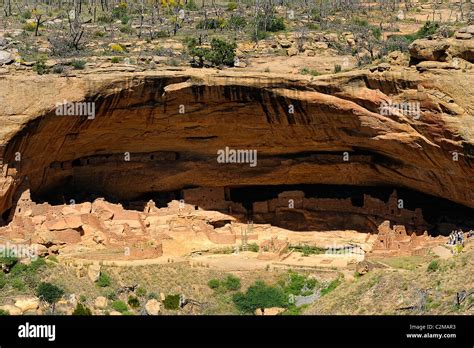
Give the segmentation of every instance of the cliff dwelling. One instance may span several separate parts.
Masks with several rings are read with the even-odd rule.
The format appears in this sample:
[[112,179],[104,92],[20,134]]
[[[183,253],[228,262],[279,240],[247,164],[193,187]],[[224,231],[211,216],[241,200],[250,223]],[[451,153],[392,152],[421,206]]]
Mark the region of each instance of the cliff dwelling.
[[[312,86],[311,90],[298,85],[283,88],[271,80],[225,82],[216,77],[210,82],[197,81],[194,77],[151,77],[96,86],[91,83],[84,100],[96,103],[96,118],[59,116],[50,109],[38,115],[10,134],[1,151],[1,174],[0,209],[3,226],[15,220],[15,214],[20,214],[18,201],[26,191],[35,205],[58,206],[95,203],[99,198],[122,206],[119,214],[149,214],[154,208],[159,215],[172,204],[180,204],[193,211],[212,211],[226,216],[193,224],[192,231],[205,231],[206,239],[216,243],[233,244],[242,236],[238,228],[229,227],[232,223],[269,225],[297,232],[350,230],[376,235],[387,220],[391,226],[403,226],[408,235],[448,236],[456,228],[467,230],[474,228],[473,199],[472,157],[467,148],[455,148],[460,154],[458,161],[452,163],[451,148],[437,144],[422,135],[425,126],[412,125],[409,131],[394,120],[375,114],[379,97],[366,85],[372,83],[363,76],[353,78],[372,99],[361,102],[351,101],[354,97],[339,95],[335,86]],[[253,151],[258,157],[258,166],[247,163],[219,163],[217,154],[227,148]],[[127,234],[127,227],[146,235],[149,230],[148,215],[137,215],[120,234]],[[157,231],[157,244],[151,253],[162,253],[161,242],[170,236]],[[401,141],[388,135],[393,131],[406,133],[406,139]],[[187,225],[179,219],[169,225],[172,230]],[[64,238],[73,241],[79,236],[69,231]],[[100,228],[115,228],[113,223],[107,223]],[[86,214],[98,215],[92,207]],[[368,128],[368,118],[376,122]],[[456,138],[446,130],[445,136]],[[148,243],[139,237],[137,243]],[[259,237],[251,232],[250,239]]]

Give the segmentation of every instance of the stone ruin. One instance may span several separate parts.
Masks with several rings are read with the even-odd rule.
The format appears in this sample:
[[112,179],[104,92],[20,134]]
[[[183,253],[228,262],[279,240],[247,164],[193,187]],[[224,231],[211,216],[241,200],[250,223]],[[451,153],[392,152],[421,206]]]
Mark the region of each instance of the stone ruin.
[[[46,203],[38,204],[32,202],[29,190],[25,190],[19,198],[10,225],[0,228],[0,237],[15,243],[33,244],[43,254],[65,254],[97,259],[126,260],[156,258],[164,255],[181,255],[217,245],[237,245],[259,240],[259,234],[245,223],[239,223],[238,219],[244,220],[250,215],[243,205],[226,199],[225,188],[194,188],[183,190],[184,201],[170,201],[165,208],[157,208],[153,200],[141,205],[143,211],[124,209],[122,205],[109,203],[103,199],[72,205],[53,206]],[[351,199],[306,198],[302,191],[286,191],[279,194],[277,198],[253,203],[252,217],[256,223],[267,223],[296,230],[303,228],[317,231],[331,228],[345,221],[356,226],[350,226],[352,230],[358,227],[379,233],[372,252],[406,254],[423,252],[433,239],[421,233],[426,225],[420,209],[414,211],[398,208],[398,198],[395,190],[387,203],[364,194],[363,206],[353,206]],[[281,259],[288,250],[288,241],[272,237],[260,243],[260,259]]]
[[385,220],[389,220],[405,226],[411,232],[423,233],[427,228],[427,224],[423,217],[422,210],[418,208],[413,211],[398,207],[398,196],[396,190],[392,193],[387,202],[374,198],[367,194],[363,195],[363,206],[355,206],[350,198],[345,199],[329,198],[306,198],[304,191],[285,191],[280,193],[277,198],[264,201],[253,202],[251,211],[247,211],[243,205],[226,199],[226,190],[222,187],[208,188],[200,187],[196,188],[183,190],[183,194],[185,202],[207,210],[216,210],[233,216],[241,220],[248,218],[256,223],[266,223],[296,231],[307,230],[313,230],[317,231],[338,229],[342,230],[346,229],[357,230],[361,232],[377,233],[379,225]]
[[260,245],[258,259],[265,260],[280,260],[285,257],[288,252],[289,244],[288,240],[281,240],[276,237],[273,237],[269,240],[264,241]]
[[376,241],[374,243],[371,252],[373,254],[394,255],[401,256],[422,255],[426,255],[430,246],[439,245],[446,237],[439,236],[435,238],[429,237],[426,231],[421,235],[414,233],[409,234],[403,225],[391,225],[390,221],[386,220],[379,227]]

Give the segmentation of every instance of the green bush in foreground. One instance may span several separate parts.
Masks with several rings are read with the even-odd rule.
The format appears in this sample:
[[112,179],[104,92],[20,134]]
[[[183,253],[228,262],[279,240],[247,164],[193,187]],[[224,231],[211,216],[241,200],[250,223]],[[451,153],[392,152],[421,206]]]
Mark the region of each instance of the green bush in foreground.
[[37,289],[37,296],[41,299],[52,305],[53,312],[54,314],[54,307],[56,302],[63,296],[64,292],[62,289],[50,283],[47,283],[43,282],[41,283],[40,283]]
[[165,309],[171,310],[175,310],[179,309],[180,295],[166,295],[164,303]]
[[118,301],[114,301],[111,306],[112,306],[113,309],[121,313],[128,311],[128,308],[126,303],[120,300],[116,300]]
[[281,288],[269,286],[262,281],[256,281],[253,285],[249,287],[245,293],[239,292],[233,295],[233,301],[238,310],[244,313],[253,313],[255,310],[273,307],[281,307],[285,308],[288,307],[288,303],[287,296]]
[[101,272],[98,280],[97,281],[97,285],[100,287],[106,287],[110,286],[111,282],[110,278],[105,272]]
[[427,271],[430,272],[434,272],[438,270],[439,268],[439,262],[435,260],[434,260],[430,262],[427,268]]
[[76,307],[72,314],[72,315],[85,316],[92,315],[92,314],[91,310],[81,303],[79,302]]
[[129,296],[128,301],[129,306],[132,308],[138,308],[140,306],[140,302],[137,297],[133,296]]
[[217,279],[211,279],[210,281],[209,279],[208,286],[212,289],[217,289],[220,285],[220,281]]
[[228,275],[224,281],[223,280],[223,285],[225,286],[227,290],[231,291],[235,291],[240,289],[241,287],[241,283],[240,278],[236,277],[232,275]]

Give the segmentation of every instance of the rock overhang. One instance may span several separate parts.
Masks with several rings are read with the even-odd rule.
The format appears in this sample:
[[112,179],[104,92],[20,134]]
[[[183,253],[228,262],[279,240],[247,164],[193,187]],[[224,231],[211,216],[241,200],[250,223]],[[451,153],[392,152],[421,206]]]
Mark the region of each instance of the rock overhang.
[[[0,193],[1,211],[6,211],[15,201],[15,193],[26,183],[33,191],[45,191],[72,178],[85,187],[100,185],[126,199],[131,198],[138,187],[140,192],[173,190],[189,186],[218,186],[300,184],[390,185],[410,188],[474,208],[473,162],[468,149],[474,138],[471,133],[473,101],[466,97],[471,89],[464,80],[456,80],[453,76],[456,72],[429,75],[405,70],[377,73],[362,71],[320,77],[313,79],[266,74],[258,76],[233,72],[190,70],[137,73],[90,74],[73,77],[36,77],[28,79],[36,93],[26,90],[21,95],[18,89],[27,86],[27,78],[18,76],[6,77],[0,94],[5,102],[1,107],[0,120],[4,125],[0,133],[0,143],[3,148],[3,173]],[[216,160],[216,152],[226,147],[257,150],[260,164],[254,168],[232,164],[219,165]],[[421,102],[421,119],[413,119],[402,114],[380,115],[380,103],[391,99]],[[57,116],[54,112],[56,103],[64,101],[96,103],[96,117],[92,120],[82,117]],[[131,161],[120,161],[112,165],[104,159],[111,156],[122,156],[126,153],[131,154]],[[172,154],[173,160],[154,161],[154,153]],[[20,152],[21,162],[16,164],[15,156]],[[451,89],[458,84],[459,93],[453,93]],[[24,103],[14,98],[24,94]],[[343,155],[348,152],[350,160],[345,162]],[[359,159],[366,154],[369,160]],[[80,164],[93,162],[89,167]],[[323,157],[329,154],[332,160]]]

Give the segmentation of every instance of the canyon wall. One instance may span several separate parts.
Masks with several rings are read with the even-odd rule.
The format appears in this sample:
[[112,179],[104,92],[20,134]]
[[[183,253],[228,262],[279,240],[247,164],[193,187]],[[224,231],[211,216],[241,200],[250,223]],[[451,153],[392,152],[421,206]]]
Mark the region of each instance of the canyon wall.
[[[121,200],[131,200],[151,192],[173,191],[191,187],[233,187],[254,185],[325,184],[405,187],[474,208],[474,100],[473,71],[441,70],[418,72],[415,68],[399,68],[382,71],[358,71],[314,77],[299,76],[251,75],[233,70],[179,69],[148,72],[90,72],[68,77],[27,75],[0,76],[0,212],[6,215],[24,189],[30,189],[33,197],[59,191],[67,203],[71,197],[62,188],[73,187],[80,191],[107,194]],[[259,156],[256,167],[245,163],[218,163],[217,152],[226,148],[256,150]],[[56,106],[59,102],[95,102],[95,118],[56,115]],[[419,103],[421,116],[415,117],[396,112],[388,115],[381,113],[380,106],[389,101]]]

